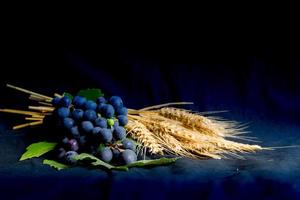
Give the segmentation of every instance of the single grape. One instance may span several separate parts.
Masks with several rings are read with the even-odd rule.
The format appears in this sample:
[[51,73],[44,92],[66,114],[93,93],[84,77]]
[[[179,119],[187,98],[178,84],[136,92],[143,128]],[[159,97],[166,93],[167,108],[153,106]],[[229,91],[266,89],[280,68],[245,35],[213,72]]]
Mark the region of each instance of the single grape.
[[63,124],[65,128],[69,129],[73,127],[75,122],[74,121],[72,118],[67,117],[63,119]]
[[114,128],[119,126],[119,121],[114,121],[113,129]]
[[100,113],[103,113],[103,109],[105,108],[107,104],[103,103],[99,103],[97,107],[97,111]]
[[99,104],[107,102],[105,101],[107,100],[103,97],[99,97],[97,100],[98,105]]
[[108,163],[112,160],[113,154],[110,148],[109,147],[105,147],[105,148],[100,149],[99,154],[101,160],[107,163]]
[[123,127],[119,126],[117,127],[115,127],[113,133],[113,135],[116,140],[121,140],[125,138],[126,136],[126,131]]
[[126,140],[125,138],[122,142],[123,146],[125,149],[129,149],[135,151],[136,147],[135,143],[131,140],[126,138]]
[[83,121],[81,124],[82,129],[86,132],[88,133],[91,132],[94,127],[92,123],[89,121]]
[[107,128],[107,120],[105,118],[101,117],[100,117],[96,119],[95,122],[95,126],[97,126],[103,128]]
[[112,118],[114,115],[115,111],[113,106],[109,104],[106,104],[101,111],[103,112],[101,113],[104,117],[108,118]]
[[136,161],[137,160],[137,156],[135,152],[129,149],[127,149],[121,153],[121,156],[122,160],[126,165]]
[[119,115],[127,115],[128,113],[128,111],[126,107],[118,107],[116,110],[116,114]]
[[119,124],[121,126],[125,126],[128,122],[128,117],[125,115],[120,115],[116,118],[118,118]]
[[97,106],[97,105],[94,101],[90,100],[88,100],[85,104],[85,108],[88,110],[96,110]]
[[74,151],[69,151],[67,152],[66,152],[65,156],[67,161],[72,164],[74,164],[78,161],[73,158],[78,155],[78,153]]
[[123,103],[122,99],[118,96],[112,96],[111,98],[110,96],[109,103],[116,109],[120,107],[123,107]]
[[83,119],[90,121],[94,121],[97,117],[97,113],[93,110],[86,110],[84,113],[83,117],[85,118]]
[[86,145],[87,141],[86,136],[80,136],[79,140],[79,144],[82,146]]
[[86,102],[87,101],[85,97],[77,96],[76,95],[73,99],[73,103],[75,106],[76,107],[80,107],[80,108],[84,106]]
[[78,151],[79,148],[78,143],[76,139],[73,139],[69,140],[70,149],[73,151]]
[[98,134],[99,136],[99,132],[100,132],[102,128],[100,127],[94,127],[92,131],[93,135],[97,136]]
[[81,120],[84,114],[84,111],[81,109],[74,109],[72,113],[72,117],[76,120]]
[[68,144],[69,140],[67,137],[64,137],[62,140],[63,145],[64,144]]
[[73,135],[74,138],[79,138],[80,137],[80,133],[78,127],[79,126],[73,126],[70,130],[72,135]]
[[112,135],[112,131],[110,129],[104,128],[100,130],[99,133],[100,137],[102,142],[107,143],[111,142],[113,137]]
[[53,98],[51,102],[54,107],[57,107],[58,106],[61,99],[62,98],[56,97],[54,98]]
[[66,152],[64,148],[59,148],[58,150],[58,154],[57,154],[59,159],[63,159],[65,156]]
[[70,115],[70,111],[69,108],[63,107],[59,108],[57,110],[57,115],[61,118],[63,119],[64,118],[68,117]]
[[65,96],[61,98],[59,102],[60,105],[64,107],[69,107],[71,104],[71,99],[69,97]]
[[107,119],[107,124],[110,128],[111,127],[114,125],[114,119]]

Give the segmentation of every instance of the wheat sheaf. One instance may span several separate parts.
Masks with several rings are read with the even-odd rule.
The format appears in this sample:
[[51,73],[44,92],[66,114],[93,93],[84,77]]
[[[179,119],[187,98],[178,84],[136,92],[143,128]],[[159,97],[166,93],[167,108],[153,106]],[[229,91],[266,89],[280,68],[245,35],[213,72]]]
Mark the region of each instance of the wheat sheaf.
[[[190,102],[176,102],[152,106],[140,109],[128,109],[128,124],[126,125],[127,133],[140,144],[144,150],[151,154],[160,155],[164,155],[168,154],[192,158],[210,158],[219,159],[231,156],[239,158],[243,158],[242,153],[254,152],[265,149],[272,149],[267,147],[262,147],[258,145],[247,144],[234,141],[231,139],[241,139],[244,141],[251,141],[253,138],[242,135],[246,132],[244,126],[234,121],[229,121],[213,116],[211,112],[201,113],[197,113],[184,109],[175,108],[171,106],[191,104]],[[12,127],[14,130],[29,127],[41,125],[46,116],[51,115],[55,108],[50,104],[53,98],[19,87],[7,84],[7,87],[17,90],[30,95],[29,99],[36,101],[42,106],[29,106],[29,110],[0,109],[1,112],[30,116],[25,118],[29,122]],[[61,97],[63,95],[55,94],[56,97]]]
[[244,127],[235,121],[228,121],[215,117],[205,115],[197,114],[185,109],[181,109],[169,106],[181,104],[190,104],[186,102],[180,102],[176,103],[171,103],[153,106],[137,110],[129,109],[129,123],[127,127],[129,134],[140,142],[143,146],[147,148],[150,153],[159,154],[170,154],[192,158],[210,158],[219,159],[231,156],[239,158],[243,158],[241,153],[254,152],[264,149],[264,148],[258,145],[254,145],[242,143],[230,140],[231,138],[241,139],[245,141],[250,140],[252,138],[241,135],[246,132]]

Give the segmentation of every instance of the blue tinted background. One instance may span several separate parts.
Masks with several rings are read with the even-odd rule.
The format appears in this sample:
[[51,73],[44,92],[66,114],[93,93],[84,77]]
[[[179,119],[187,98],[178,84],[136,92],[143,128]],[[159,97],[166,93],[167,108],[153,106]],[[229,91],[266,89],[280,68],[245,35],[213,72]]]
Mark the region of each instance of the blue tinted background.
[[[105,40],[77,42],[76,38],[67,44],[35,39],[29,40],[22,38],[7,46],[1,65],[7,70],[1,72],[1,107],[15,107],[22,108],[28,104],[23,95],[5,88],[7,82],[50,95],[56,92],[61,93],[65,91],[73,93],[83,88],[94,87],[101,88],[106,95],[121,95],[129,108],[136,108],[173,101],[192,101],[196,104],[186,107],[198,111],[230,110],[219,115],[229,119],[249,123],[249,136],[257,136],[264,146],[280,146],[300,144],[299,122],[300,112],[300,58],[298,48],[289,44],[273,45],[265,45],[253,42],[218,43],[209,41],[193,43],[186,45],[170,43],[164,45],[158,42],[136,42],[138,45],[124,45]],[[34,159],[22,162],[17,162],[25,147],[38,139],[30,137],[33,130],[23,130],[12,132],[9,127],[23,119],[0,114],[1,123],[0,130],[0,194],[3,199],[14,198],[30,199],[41,198],[45,199],[76,198],[97,199],[101,197],[113,199],[161,199],[165,198],[226,199],[297,199],[300,195],[300,167],[299,148],[280,149],[245,155],[246,160],[231,159],[227,160],[199,160],[181,159],[173,165],[158,167],[151,169],[132,169],[128,172],[109,172],[76,168],[58,172],[47,166],[43,166],[40,159]]]

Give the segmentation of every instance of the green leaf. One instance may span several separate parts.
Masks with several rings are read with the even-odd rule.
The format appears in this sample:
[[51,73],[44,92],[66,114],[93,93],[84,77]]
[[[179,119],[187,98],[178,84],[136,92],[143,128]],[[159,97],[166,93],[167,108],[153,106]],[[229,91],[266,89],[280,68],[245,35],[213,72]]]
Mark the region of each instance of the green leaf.
[[173,163],[178,159],[180,158],[166,158],[164,157],[162,158],[150,160],[142,160],[134,162],[128,165],[125,166],[129,167],[151,167],[163,165],[167,165]]
[[26,148],[27,151],[21,156],[20,161],[35,157],[38,157],[52,150],[56,147],[57,143],[41,142],[37,142],[39,143],[34,143],[30,145]]
[[53,160],[49,160],[45,159],[43,162],[43,164],[48,165],[58,170],[69,168],[70,166],[63,164]]
[[128,165],[118,166],[114,166],[109,164],[102,161],[96,157],[92,155],[86,153],[82,153],[74,157],[75,160],[82,161],[90,161],[90,164],[95,167],[101,166],[107,169],[114,170],[123,170],[127,171],[129,169],[127,168],[136,167],[152,167],[157,166],[170,164],[175,162],[175,161],[180,158],[163,158],[151,160],[143,160],[137,161]]
[[102,161],[96,157],[92,155],[86,153],[82,153],[74,157],[75,160],[80,161],[91,161],[90,163],[91,165],[96,167],[97,166],[103,167],[107,169],[112,169],[123,170],[127,171],[128,169],[128,168],[124,166],[118,167],[120,166],[114,166],[109,164]]
[[105,145],[101,143],[98,147],[97,149],[98,151],[102,151],[105,147]]
[[73,98],[72,94],[65,92],[64,91],[63,96],[69,97],[68,98],[71,100],[73,100]]
[[81,96],[87,98],[88,100],[92,100],[95,101],[100,97],[105,95],[100,91],[102,90],[98,89],[93,88],[93,89],[80,90],[77,94],[79,96]]

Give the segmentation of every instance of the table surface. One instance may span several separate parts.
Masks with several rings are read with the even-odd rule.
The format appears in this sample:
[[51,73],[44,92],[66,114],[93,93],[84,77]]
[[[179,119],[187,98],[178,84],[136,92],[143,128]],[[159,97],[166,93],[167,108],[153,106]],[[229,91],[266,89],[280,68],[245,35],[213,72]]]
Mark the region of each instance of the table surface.
[[[38,158],[19,162],[18,159],[27,145],[35,140],[27,136],[32,130],[13,131],[9,130],[9,121],[2,120],[0,128],[0,189],[1,199],[36,199],[40,198],[47,199],[58,199],[62,198],[77,199],[98,199],[102,197],[113,199],[170,199],[175,198],[210,199],[297,199],[300,195],[300,148],[285,148],[244,155],[245,159],[199,160],[195,160],[183,158],[178,160],[175,164],[147,169],[141,168],[132,168],[128,172],[118,171],[104,171],[100,169],[93,170],[79,167],[58,171],[42,164],[42,159]],[[262,146],[282,146],[300,144],[299,132],[300,128],[299,124],[287,123],[262,119],[255,119],[251,122],[248,135],[259,137]]]

